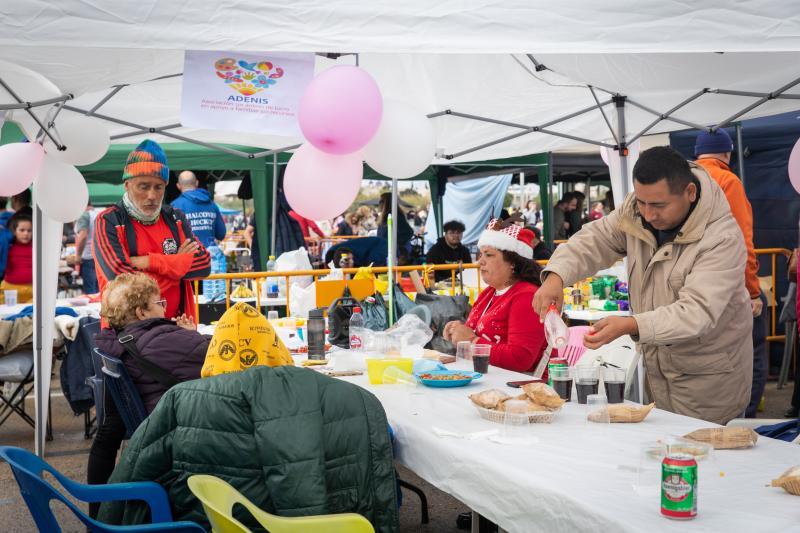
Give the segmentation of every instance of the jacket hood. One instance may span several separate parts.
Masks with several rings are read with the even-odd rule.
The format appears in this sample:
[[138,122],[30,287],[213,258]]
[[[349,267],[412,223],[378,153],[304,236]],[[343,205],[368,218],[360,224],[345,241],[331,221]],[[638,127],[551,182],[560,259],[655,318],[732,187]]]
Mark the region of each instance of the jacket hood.
[[[697,241],[701,239],[707,227],[730,212],[727,199],[721,189],[702,166],[689,162],[690,168],[700,184],[700,197],[696,206],[687,219],[673,242],[677,244],[683,244]],[[626,198],[620,210],[620,221],[622,230],[638,238],[649,241],[654,240],[652,233],[643,225],[641,217],[636,206],[635,193],[630,193]]]
[[211,196],[209,191],[205,189],[194,189],[182,193],[181,197],[182,196],[196,203],[213,203]]

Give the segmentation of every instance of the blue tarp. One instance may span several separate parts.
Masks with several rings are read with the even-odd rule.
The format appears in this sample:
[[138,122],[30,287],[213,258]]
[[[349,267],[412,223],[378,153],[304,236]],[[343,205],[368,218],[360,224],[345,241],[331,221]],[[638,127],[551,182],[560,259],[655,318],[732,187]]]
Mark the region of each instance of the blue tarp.
[[[443,221],[460,220],[466,227],[462,242],[468,246],[477,242],[480,235],[492,216],[498,217],[502,209],[506,192],[511,182],[512,174],[506,174],[495,176],[459,181],[447,184],[443,201]],[[426,221],[426,245],[430,248],[437,240],[436,221],[432,210]]]

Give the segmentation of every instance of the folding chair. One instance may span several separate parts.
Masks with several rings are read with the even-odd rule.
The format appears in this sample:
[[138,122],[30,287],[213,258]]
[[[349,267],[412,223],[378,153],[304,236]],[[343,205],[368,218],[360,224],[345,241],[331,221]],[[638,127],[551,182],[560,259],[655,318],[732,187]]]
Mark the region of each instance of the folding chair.
[[104,385],[109,391],[126,428],[126,439],[129,439],[138,427],[148,416],[140,395],[121,360],[103,353],[95,347],[94,351],[97,357],[101,360]]
[[[35,421],[25,410],[25,399],[34,389],[34,378],[33,373],[34,367],[33,352],[18,352],[0,358],[0,382],[16,384],[10,395],[0,394],[0,426],[11,416],[15,413],[31,426],[35,428]],[[51,418],[51,411],[49,408],[46,435],[46,441],[53,441]]]

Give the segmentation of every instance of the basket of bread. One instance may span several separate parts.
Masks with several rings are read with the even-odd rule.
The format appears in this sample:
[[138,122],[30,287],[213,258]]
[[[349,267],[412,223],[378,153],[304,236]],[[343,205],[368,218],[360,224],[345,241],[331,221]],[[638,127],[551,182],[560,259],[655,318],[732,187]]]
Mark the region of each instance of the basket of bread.
[[505,419],[505,402],[509,400],[526,400],[528,407],[528,423],[550,423],[565,401],[550,387],[544,383],[537,382],[527,384],[522,386],[523,394],[512,396],[498,389],[489,389],[470,395],[469,397],[481,417],[492,422],[503,423]]

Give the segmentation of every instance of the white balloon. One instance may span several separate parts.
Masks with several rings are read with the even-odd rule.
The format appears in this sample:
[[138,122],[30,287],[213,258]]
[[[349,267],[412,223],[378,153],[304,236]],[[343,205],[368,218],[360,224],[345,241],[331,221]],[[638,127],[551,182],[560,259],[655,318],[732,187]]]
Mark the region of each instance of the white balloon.
[[46,154],[39,175],[34,182],[34,199],[45,215],[53,220],[64,223],[76,221],[86,208],[89,198],[88,188],[82,174],[73,166]]
[[95,162],[104,156],[109,148],[110,142],[109,132],[105,126],[99,119],[76,115],[56,119],[54,127],[51,131],[66,149],[59,151],[49,137],[45,138],[44,146],[47,154],[66,163],[77,165],[87,165]]
[[363,150],[364,160],[376,171],[388,177],[399,179],[408,179],[417,175],[430,165],[434,157],[436,148],[436,138],[432,123],[424,114],[404,102],[392,101],[384,101],[382,120],[377,133]]

